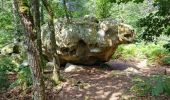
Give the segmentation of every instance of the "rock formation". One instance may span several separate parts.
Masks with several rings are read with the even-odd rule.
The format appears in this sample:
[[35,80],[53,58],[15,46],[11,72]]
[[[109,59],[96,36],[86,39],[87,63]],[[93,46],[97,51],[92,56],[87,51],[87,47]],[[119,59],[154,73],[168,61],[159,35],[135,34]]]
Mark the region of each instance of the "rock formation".
[[[118,22],[114,20],[108,19],[102,20],[98,20],[94,18],[89,18],[89,20],[87,15],[85,18],[81,19],[72,19],[71,23],[67,23],[64,19],[59,19],[54,21],[55,27],[55,33],[56,43],[58,47],[57,53],[58,53],[61,64],[64,64],[68,62],[71,63],[77,64],[90,65],[95,64],[99,62],[105,62],[109,60],[111,58],[115,51],[118,46],[118,45],[127,43],[132,42],[132,41],[134,37],[134,30],[131,26],[121,23]],[[50,52],[50,37],[49,39],[50,32],[47,24],[46,24],[42,26],[42,35],[41,33],[42,38],[43,50],[44,54],[48,60],[50,60],[52,55]]]

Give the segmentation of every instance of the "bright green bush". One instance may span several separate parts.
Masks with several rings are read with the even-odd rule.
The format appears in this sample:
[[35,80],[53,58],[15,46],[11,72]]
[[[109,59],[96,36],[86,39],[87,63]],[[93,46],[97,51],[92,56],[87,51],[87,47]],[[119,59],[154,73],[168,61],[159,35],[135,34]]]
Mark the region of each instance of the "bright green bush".
[[167,49],[163,47],[161,43],[156,44],[152,43],[149,43],[147,44],[143,42],[139,43],[133,44],[124,45],[120,45],[118,48],[116,52],[113,56],[113,58],[121,58],[128,59],[130,58],[147,59],[151,62],[153,62],[159,60],[165,56],[170,54],[170,53]]
[[156,76],[152,76],[148,78],[142,78],[138,77],[134,79],[133,80],[134,85],[131,87],[130,91],[133,93],[137,94],[139,96],[143,96],[149,94],[153,96],[157,96],[161,94],[170,95],[170,77],[165,75],[154,75]]
[[109,0],[96,0],[96,16],[99,18],[106,18],[110,16],[111,16],[110,10],[111,8],[111,2],[110,4]]

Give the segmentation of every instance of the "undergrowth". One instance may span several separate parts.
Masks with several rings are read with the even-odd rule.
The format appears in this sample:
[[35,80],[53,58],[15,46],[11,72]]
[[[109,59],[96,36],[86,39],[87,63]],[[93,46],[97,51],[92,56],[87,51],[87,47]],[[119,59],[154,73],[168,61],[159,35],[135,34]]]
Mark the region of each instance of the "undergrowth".
[[[143,42],[139,43],[124,45],[120,45],[117,50],[113,56],[114,59],[119,58],[127,59],[131,58],[140,59],[148,59],[149,62],[161,62],[163,58],[168,56],[169,55],[170,57],[170,52],[165,48],[163,47],[162,43],[154,44],[156,43],[149,43],[147,44]],[[163,63],[169,62],[169,58],[168,60],[167,58],[163,60],[165,62]]]
[[4,30],[0,30],[0,48],[4,46],[8,43],[12,41],[10,40],[12,40],[14,36],[13,36],[12,32],[9,32]]
[[8,57],[0,57],[0,91],[2,91],[9,87],[10,83],[9,84],[7,73],[15,70],[13,69],[17,67],[16,66],[13,62],[12,64],[12,60]]
[[131,87],[130,91],[135,94],[139,96],[143,96],[147,95],[158,96],[162,94],[169,95],[170,95],[170,76],[164,75],[155,75],[153,76],[152,76],[148,78],[137,77],[132,80],[132,82],[135,84]]
[[[28,66],[24,66],[21,64],[17,62],[22,62],[17,60],[19,59],[16,58],[16,55],[15,57],[3,56],[4,57],[0,57],[0,91],[3,91],[10,87],[20,86],[24,89],[28,87],[32,84],[31,74],[30,70]],[[17,74],[16,79],[15,81],[10,81],[10,79],[8,79],[8,75],[9,77],[8,73],[10,72],[15,73]]]

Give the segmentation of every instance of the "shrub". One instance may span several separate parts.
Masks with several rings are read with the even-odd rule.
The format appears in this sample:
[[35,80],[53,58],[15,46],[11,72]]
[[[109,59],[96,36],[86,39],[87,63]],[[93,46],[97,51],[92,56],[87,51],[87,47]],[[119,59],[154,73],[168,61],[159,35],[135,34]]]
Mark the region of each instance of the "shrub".
[[110,4],[109,0],[97,0],[96,3],[96,16],[99,18],[106,18],[110,16],[111,16],[110,10],[111,6],[111,2]]
[[7,72],[12,71],[13,71],[16,66],[16,65],[12,63],[12,59],[11,59],[8,57],[1,57],[0,60],[0,89],[1,91],[4,90],[9,87],[10,83],[8,80],[8,76],[6,74]]
[[20,86],[24,89],[25,89],[30,86],[32,85],[32,78],[30,70],[31,69],[27,66],[23,66],[21,65],[18,71],[17,75],[17,79],[12,85],[11,83],[11,87]]
[[163,48],[162,44],[158,44],[150,43],[146,44],[143,42],[139,43],[133,44],[124,45],[120,45],[117,50],[113,56],[113,58],[119,58],[121,57],[125,59],[132,58],[146,59],[146,58],[151,62],[157,61],[158,60],[162,60],[160,59],[164,57],[169,54],[170,54],[170,53],[167,49]]
[[2,69],[0,67],[0,91],[2,91],[8,88],[9,86],[8,77],[6,76],[6,72]]
[[151,86],[150,81],[142,79],[143,78],[136,78],[131,81],[135,84],[131,87],[130,92],[131,90],[131,92],[136,94],[140,96],[143,96],[151,92]]
[[168,43],[162,46],[165,48],[169,50],[170,52],[170,41],[168,41]]
[[170,65],[170,56],[167,56],[161,59],[161,60],[163,64]]
[[133,80],[134,85],[132,86],[130,90],[131,92],[136,94],[140,96],[145,96],[143,95],[151,94],[153,96],[157,96],[161,94],[166,94],[170,95],[170,76],[162,75],[154,75],[156,76],[152,76],[148,78],[142,78],[138,77],[134,79]]

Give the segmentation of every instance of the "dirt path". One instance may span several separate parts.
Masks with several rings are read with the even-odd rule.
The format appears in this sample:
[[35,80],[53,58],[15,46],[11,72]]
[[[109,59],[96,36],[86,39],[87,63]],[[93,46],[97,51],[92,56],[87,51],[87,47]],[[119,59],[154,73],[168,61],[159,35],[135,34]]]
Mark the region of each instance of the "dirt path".
[[[132,81],[133,77],[138,76],[149,76],[153,74],[164,74],[165,72],[165,67],[166,69],[166,73],[170,75],[170,68],[166,68],[169,66],[161,66],[157,65],[147,66],[146,62],[145,60],[141,61],[127,60],[129,61],[123,60],[114,60],[116,61],[111,61],[106,64],[110,66],[109,67],[93,66],[84,67],[84,69],[80,71],[65,73],[62,70],[62,74],[66,77],[67,81],[62,83],[62,87],[60,91],[56,91],[55,87],[51,87],[47,88],[46,92],[47,96],[47,100],[130,100],[128,99],[134,100],[132,99],[141,100],[168,100],[168,98],[155,99],[150,97],[149,97],[131,98],[134,95],[130,93],[129,90],[132,85]],[[22,94],[18,94],[16,95],[17,99],[12,97],[9,99],[6,98],[4,99],[4,95],[7,96],[5,95],[7,94],[2,94],[0,95],[1,99],[2,97],[1,95],[3,95],[3,98],[2,100],[30,100],[30,99],[31,94],[24,96]]]
[[[149,76],[153,74],[164,74],[165,70],[165,65],[164,67],[157,65],[147,66],[146,62],[145,60],[138,62],[140,61],[131,61],[133,60],[128,61],[120,60],[115,60],[117,61],[113,61],[106,63],[111,66],[103,69],[101,67],[97,66],[88,67],[84,68],[84,70],[76,72],[64,73],[64,75],[72,81],[65,82],[62,90],[58,95],[49,97],[52,99],[50,100],[56,100],[56,98],[56,96],[59,98],[57,100],[122,100],[129,99],[134,96],[128,92],[132,84],[132,78],[136,76]],[[151,100],[151,98],[149,97],[141,97],[140,100],[145,99]],[[170,72],[169,68],[166,68],[167,72],[167,74],[170,74]],[[164,100],[167,98],[163,98],[160,100]],[[136,98],[131,98],[134,99]]]

